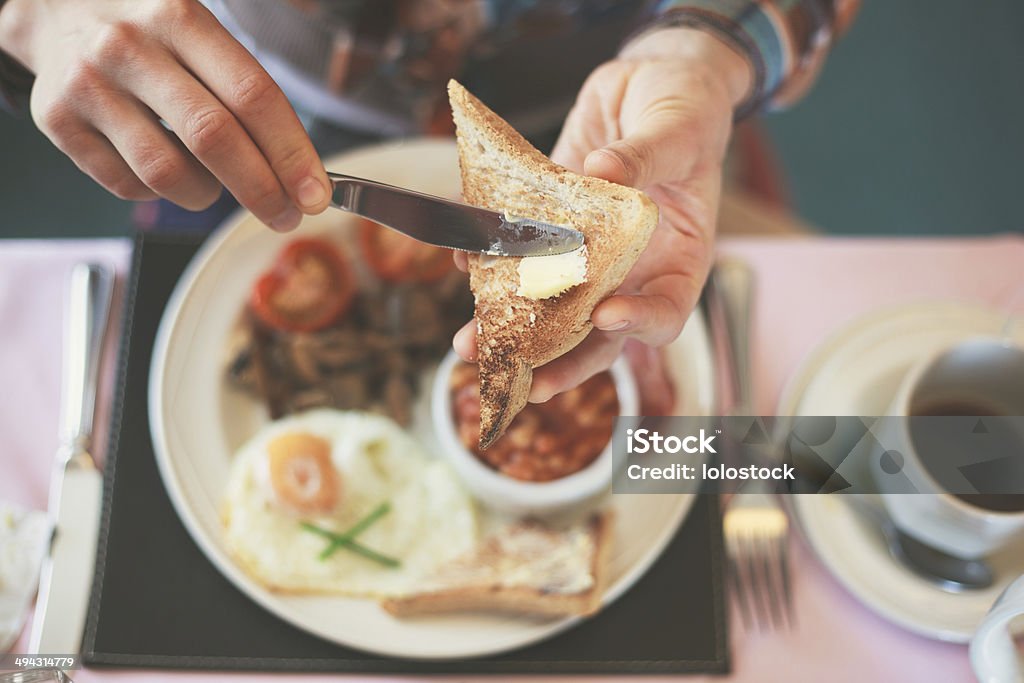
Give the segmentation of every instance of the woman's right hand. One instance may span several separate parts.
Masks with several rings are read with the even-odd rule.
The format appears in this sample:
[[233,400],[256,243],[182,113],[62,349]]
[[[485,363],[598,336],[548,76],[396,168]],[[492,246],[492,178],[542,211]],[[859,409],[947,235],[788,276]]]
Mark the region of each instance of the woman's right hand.
[[330,185],[314,147],[282,91],[246,49],[233,38],[198,0],[7,0],[0,11],[0,47],[37,75],[31,96],[31,113],[38,127],[85,172],[118,197],[135,200],[164,197],[190,210],[204,209],[218,198],[222,185],[263,222],[282,232],[297,227],[303,214],[319,213],[329,205]]

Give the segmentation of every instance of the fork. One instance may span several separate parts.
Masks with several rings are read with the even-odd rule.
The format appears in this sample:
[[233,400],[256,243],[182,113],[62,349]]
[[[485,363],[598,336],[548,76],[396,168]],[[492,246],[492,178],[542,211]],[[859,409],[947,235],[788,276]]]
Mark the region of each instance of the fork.
[[[754,629],[755,622],[761,631],[795,626],[788,556],[789,521],[769,482],[755,481],[733,496],[726,505],[723,522],[727,556],[727,575],[747,630]],[[717,316],[718,329],[723,329],[728,361],[733,415],[750,415],[754,409],[749,347],[751,302],[753,297],[753,273],[746,263],[733,259],[720,259],[712,270],[707,289],[707,306],[712,317]]]
[[731,588],[736,597],[746,630],[753,630],[756,616],[757,627],[762,631],[795,627],[787,550],[789,526],[788,519],[776,495],[770,492],[765,484],[759,484],[734,495],[727,505],[723,521],[728,563],[727,569]]

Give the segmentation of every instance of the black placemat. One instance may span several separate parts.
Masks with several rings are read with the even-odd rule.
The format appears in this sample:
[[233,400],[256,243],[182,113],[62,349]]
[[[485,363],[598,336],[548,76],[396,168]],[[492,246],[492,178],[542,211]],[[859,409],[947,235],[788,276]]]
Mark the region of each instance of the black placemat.
[[379,657],[340,646],[303,632],[259,607],[227,581],[194,544],[173,509],[158,473],[149,432],[147,393],[150,358],[157,327],[171,291],[202,238],[153,234],[137,237],[126,307],[119,380],[107,463],[105,498],[95,581],[83,649],[86,664],[143,667],[393,673],[653,673],[727,672],[729,667],[722,576],[721,526],[715,496],[700,495],[682,530],[650,571],[624,596],[595,617],[545,642],[495,657],[443,662],[414,661]]

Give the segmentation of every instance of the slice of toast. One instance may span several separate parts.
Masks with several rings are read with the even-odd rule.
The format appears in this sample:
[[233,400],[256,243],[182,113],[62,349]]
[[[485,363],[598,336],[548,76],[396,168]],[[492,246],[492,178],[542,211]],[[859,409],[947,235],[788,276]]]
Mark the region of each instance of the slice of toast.
[[579,616],[592,614],[599,609],[607,580],[607,569],[612,527],[611,513],[606,511],[567,528],[553,529],[533,521],[517,522],[499,529],[485,538],[474,552],[442,566],[426,581],[422,590],[411,595],[385,600],[381,604],[387,611],[398,617],[465,611],[492,611],[551,616]]
[[525,406],[532,381],[532,370],[560,356],[579,344],[592,329],[590,316],[595,306],[619,287],[649,241],[658,219],[658,208],[643,192],[599,179],[578,175],[552,162],[533,147],[508,124],[455,81],[449,81],[449,95],[456,127],[464,200],[473,205],[574,228],[584,233],[587,252],[586,281],[553,298],[532,299],[519,296],[518,258],[469,258],[470,285],[475,296],[481,388],[480,447],[485,449],[501,435],[518,412]]

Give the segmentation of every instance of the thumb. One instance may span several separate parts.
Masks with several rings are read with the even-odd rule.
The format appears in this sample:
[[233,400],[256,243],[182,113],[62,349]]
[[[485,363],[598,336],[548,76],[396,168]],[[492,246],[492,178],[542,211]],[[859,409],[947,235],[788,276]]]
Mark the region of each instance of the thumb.
[[700,135],[696,133],[698,127],[683,114],[666,112],[641,122],[640,126],[628,136],[589,153],[584,161],[584,171],[586,175],[641,189],[660,183],[683,180],[688,177],[698,157]]

